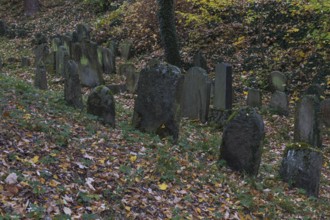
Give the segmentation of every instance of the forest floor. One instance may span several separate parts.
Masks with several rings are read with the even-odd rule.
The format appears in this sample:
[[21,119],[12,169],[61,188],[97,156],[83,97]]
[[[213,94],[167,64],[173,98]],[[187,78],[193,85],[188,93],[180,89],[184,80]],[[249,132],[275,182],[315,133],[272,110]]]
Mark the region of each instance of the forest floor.
[[[270,92],[264,91],[263,101],[264,107],[259,111],[264,120],[266,132],[260,169],[257,177],[250,177],[231,170],[218,160],[222,134],[222,130],[210,124],[203,124],[196,121],[182,120],[178,144],[173,145],[170,139],[161,139],[155,135],[138,132],[131,125],[135,95],[124,93],[115,95],[116,105],[116,128],[109,128],[98,121],[96,117],[74,109],[66,105],[63,99],[63,80],[54,76],[49,76],[49,90],[41,91],[33,88],[34,67],[20,67],[20,56],[34,57],[32,41],[35,33],[41,31],[49,35],[71,31],[80,22],[92,23],[98,19],[86,6],[78,1],[45,1],[41,12],[34,17],[27,18],[22,15],[19,3],[14,7],[8,3],[0,6],[1,18],[27,30],[27,36],[12,38],[0,38],[0,55],[5,64],[0,73],[0,205],[0,219],[330,219],[330,135],[329,128],[322,127],[322,134],[324,161],[321,176],[319,198],[308,197],[303,190],[290,187],[280,179],[278,173],[285,147],[293,141],[293,134],[295,101],[290,101],[290,113],[288,117],[276,115],[267,108]],[[234,110],[245,105],[245,94],[240,76],[235,76],[234,91],[235,91]],[[158,49],[150,53],[136,55],[131,61],[140,70],[151,57],[161,57],[162,51]],[[123,77],[116,75],[106,76],[106,84],[123,82]],[[84,101],[90,91],[84,88]],[[290,98],[299,95],[301,91],[295,91]],[[7,58],[14,58],[18,59],[10,64]],[[124,62],[118,58],[117,63]],[[237,53],[244,53],[243,49]]]

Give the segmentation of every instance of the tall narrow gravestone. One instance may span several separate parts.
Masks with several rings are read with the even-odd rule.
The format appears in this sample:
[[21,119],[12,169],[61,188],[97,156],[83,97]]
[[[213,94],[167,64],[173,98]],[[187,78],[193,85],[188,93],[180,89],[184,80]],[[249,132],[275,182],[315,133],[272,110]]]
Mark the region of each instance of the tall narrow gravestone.
[[78,71],[78,66],[75,61],[71,60],[70,60],[66,63],[65,72],[65,76],[64,93],[65,101],[70,105],[71,105],[76,108],[82,108],[83,106],[81,90],[81,88]]
[[57,52],[56,53],[56,74],[59,76],[64,76],[65,64],[66,60],[67,62],[69,58],[69,55],[67,50],[64,46],[60,46]]
[[309,144],[315,147],[321,147],[322,145],[319,127],[319,121],[318,117],[319,109],[319,103],[317,98],[313,95],[307,95],[302,98],[302,100],[298,103],[295,117],[294,134],[294,142],[304,142]]
[[278,90],[274,92],[271,97],[270,104],[269,103],[270,108],[278,114],[281,115],[288,115],[289,113],[289,102],[287,94],[284,92],[278,91]]
[[210,99],[210,95],[211,83],[205,70],[199,67],[192,67],[185,76],[183,87],[183,92],[181,104],[182,114],[183,117],[187,117],[191,119],[198,119],[203,123],[207,122],[209,109]]
[[151,68],[143,69],[140,74],[137,91],[132,122],[133,126],[141,131],[155,133],[162,137],[171,135],[176,143],[177,139],[178,141],[180,117],[180,103],[182,90],[183,78],[180,69],[174,66],[162,64]]
[[48,87],[47,82],[46,70],[45,65],[41,62],[39,62],[36,68],[35,77],[34,86],[39,89],[43,90],[47,90]]
[[232,66],[226,63],[220,63],[216,65],[215,87],[214,106],[215,109],[223,110],[232,108],[232,92],[233,94],[232,87]]
[[322,122],[328,127],[330,127],[330,98],[323,100],[320,105],[320,114]]
[[102,51],[102,64],[103,70],[105,74],[112,74],[116,72],[115,59],[115,55],[114,57],[113,51],[107,48],[103,48]]
[[3,66],[3,62],[1,56],[0,58],[0,70],[1,70]]
[[198,51],[193,58],[193,65],[196,67],[200,67],[207,71],[208,71],[207,64],[207,62],[205,58],[201,52],[199,51]]

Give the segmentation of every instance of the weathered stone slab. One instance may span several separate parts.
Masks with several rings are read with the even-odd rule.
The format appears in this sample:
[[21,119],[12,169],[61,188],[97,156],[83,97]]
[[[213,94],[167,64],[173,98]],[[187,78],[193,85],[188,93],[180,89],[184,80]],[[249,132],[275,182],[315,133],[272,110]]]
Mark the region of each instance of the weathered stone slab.
[[323,100],[320,105],[320,114],[322,122],[328,127],[330,127],[330,98]]
[[65,77],[64,76],[65,74],[65,64],[69,59],[69,54],[67,50],[64,46],[60,46],[57,52],[56,53],[56,75]]
[[107,48],[103,48],[102,51],[102,64],[103,70],[105,74],[112,74],[116,73],[115,56],[112,50],[111,50]]
[[115,101],[113,95],[110,90],[110,89],[103,85],[94,88],[92,92],[89,96],[87,102],[87,112],[94,115],[99,116],[105,124],[109,124],[110,126],[115,127]]
[[90,31],[91,31],[89,27],[85,24],[78,24],[76,28],[76,30],[77,36],[74,37],[76,37],[78,42],[81,42],[85,40],[90,40]]
[[288,147],[286,150],[282,163],[280,170],[280,175],[283,180],[291,185],[291,186],[305,189],[308,195],[318,197],[319,193],[320,177],[322,165],[323,158],[322,153],[311,148],[302,147],[292,148]]
[[31,65],[31,61],[29,57],[24,56],[22,57],[21,58],[21,67],[27,67]]
[[45,61],[45,57],[47,57],[50,53],[50,49],[47,44],[39,44],[41,45],[37,45],[34,50],[35,58],[35,66],[37,66],[40,62],[44,62]]
[[233,117],[225,127],[222,139],[222,143],[220,149],[220,158],[226,161],[227,163],[232,169],[245,172],[250,175],[257,175],[260,166],[263,142],[265,132],[264,129],[264,123],[262,117],[252,108],[248,107],[240,110],[230,117]]
[[131,58],[132,56],[132,43],[129,41],[124,41],[119,44],[119,49],[118,47],[120,55],[124,60],[127,60]]
[[214,107],[216,109],[223,110],[232,108],[232,96],[233,91],[232,90],[232,66],[226,63],[218,63],[216,66],[215,86]]
[[319,121],[318,116],[320,104],[316,96],[312,95],[306,95],[300,101],[297,106],[295,117],[294,136],[294,141],[299,142],[304,142],[309,144],[315,147],[321,147],[322,145],[319,127]]
[[42,90],[47,90],[48,88],[46,72],[46,69],[43,63],[41,62],[39,62],[36,68],[34,84],[35,87]]
[[78,66],[76,62],[72,60],[70,60],[66,63],[65,72],[65,76],[64,93],[64,97],[66,102],[76,108],[83,108],[81,89],[80,81],[78,71]]
[[82,85],[90,87],[94,87],[104,83],[104,81],[102,73],[102,67],[99,62],[97,51],[97,44],[93,42],[89,42],[85,41],[79,45],[81,45],[81,55],[79,63],[79,72],[80,78]]
[[139,78],[139,74],[136,70],[133,64],[128,64],[126,67],[128,68],[122,68],[122,73],[125,77],[126,78],[125,82],[126,82],[127,91],[131,93],[135,93],[135,92],[137,88]]
[[289,103],[287,94],[284,92],[279,91],[275,91],[272,95],[271,97],[270,104],[269,103],[270,108],[278,114],[281,115],[288,115],[289,113]]
[[0,36],[5,36],[7,33],[8,28],[6,23],[2,20],[0,18]]
[[171,65],[162,64],[152,68],[148,68],[141,71],[137,91],[137,97],[135,101],[135,104],[132,123],[134,127],[142,131],[147,132],[155,133],[162,137],[168,136],[172,136],[175,142],[178,140],[179,134],[180,112],[180,104],[183,82],[184,78],[179,68]]
[[66,49],[69,54],[70,56],[72,52],[72,35],[71,37],[70,33],[66,33],[66,34],[62,36],[63,45]]
[[51,49],[53,52],[57,52],[60,46],[62,46],[62,43],[60,38],[56,37],[52,39],[51,44]]
[[207,62],[205,58],[201,52],[199,51],[194,55],[193,60],[193,66],[196,67],[200,67],[207,71],[208,71]]
[[210,102],[210,98],[211,82],[205,70],[199,67],[194,67],[189,69],[187,74],[185,76],[183,87],[183,91],[181,105],[182,116],[187,117],[191,119],[199,119],[204,124],[208,119],[209,108]]
[[254,88],[248,90],[247,102],[247,105],[251,107],[256,107],[260,108],[262,105],[262,99],[260,90],[256,89],[252,89]]
[[284,92],[286,88],[287,82],[287,77],[281,72],[277,71],[273,71],[272,73],[271,71],[271,81],[273,90],[278,91]]

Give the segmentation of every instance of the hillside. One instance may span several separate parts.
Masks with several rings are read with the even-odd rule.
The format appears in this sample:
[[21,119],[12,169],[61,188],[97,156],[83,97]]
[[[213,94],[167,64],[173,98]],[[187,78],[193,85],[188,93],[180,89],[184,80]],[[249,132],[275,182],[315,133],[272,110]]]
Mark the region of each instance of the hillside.
[[[31,18],[23,15],[20,1],[0,0],[0,18],[9,25],[10,34],[0,38],[0,56],[5,64],[0,71],[0,219],[326,219],[330,218],[330,129],[322,126],[323,155],[324,159],[321,175],[319,198],[308,197],[304,190],[290,187],[281,180],[278,173],[285,147],[293,141],[293,134],[295,106],[311,83],[319,83],[324,89],[321,99],[330,98],[329,62],[330,54],[327,17],[329,11],[302,4],[277,1],[265,1],[261,4],[254,4],[249,1],[236,1],[232,4],[208,5],[203,1],[177,1],[177,29],[181,44],[181,54],[185,63],[183,73],[190,67],[195,53],[200,50],[206,58],[210,77],[214,79],[215,65],[219,60],[233,64],[234,78],[234,111],[245,105],[247,88],[256,87],[262,90],[263,106],[259,112],[263,118],[266,132],[260,169],[257,177],[251,177],[232,170],[218,159],[223,129],[211,123],[202,124],[196,120],[182,119],[178,144],[173,144],[170,138],[161,139],[156,135],[140,132],[131,125],[135,94],[125,93],[116,94],[116,128],[111,128],[102,124],[96,117],[66,105],[63,99],[63,78],[48,75],[49,89],[45,91],[35,89],[33,85],[35,66],[21,67],[20,60],[23,55],[33,60],[36,34],[41,32],[49,37],[73,31],[78,23],[86,23],[91,27],[92,40],[106,46],[110,40],[120,42],[127,39],[133,42],[134,56],[130,61],[139,71],[153,58],[164,60],[158,33],[155,2],[150,0],[136,1],[117,1],[105,12],[96,5],[77,0],[71,1],[60,0],[42,1],[41,11]],[[267,108],[271,93],[269,74],[275,70],[285,72],[290,76],[287,91],[290,98],[290,116],[279,116]],[[117,74],[105,76],[106,85],[124,83],[123,77]],[[85,103],[90,90],[84,87],[83,98]],[[117,56],[117,66],[125,61]],[[203,14],[201,8],[208,9],[208,13]]]

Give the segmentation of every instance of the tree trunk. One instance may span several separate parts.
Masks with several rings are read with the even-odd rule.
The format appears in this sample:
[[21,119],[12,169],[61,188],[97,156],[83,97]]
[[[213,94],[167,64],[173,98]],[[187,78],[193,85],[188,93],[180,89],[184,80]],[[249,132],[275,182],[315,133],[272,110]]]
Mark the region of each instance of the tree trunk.
[[167,62],[171,64],[176,66],[181,67],[181,60],[179,50],[179,46],[176,31],[175,23],[174,4],[174,0],[157,0],[158,2],[159,9],[158,13],[158,17],[160,29],[160,33],[163,46],[165,50],[165,57]]
[[24,0],[24,11],[25,15],[30,16],[31,16],[38,12],[40,7],[39,0]]

